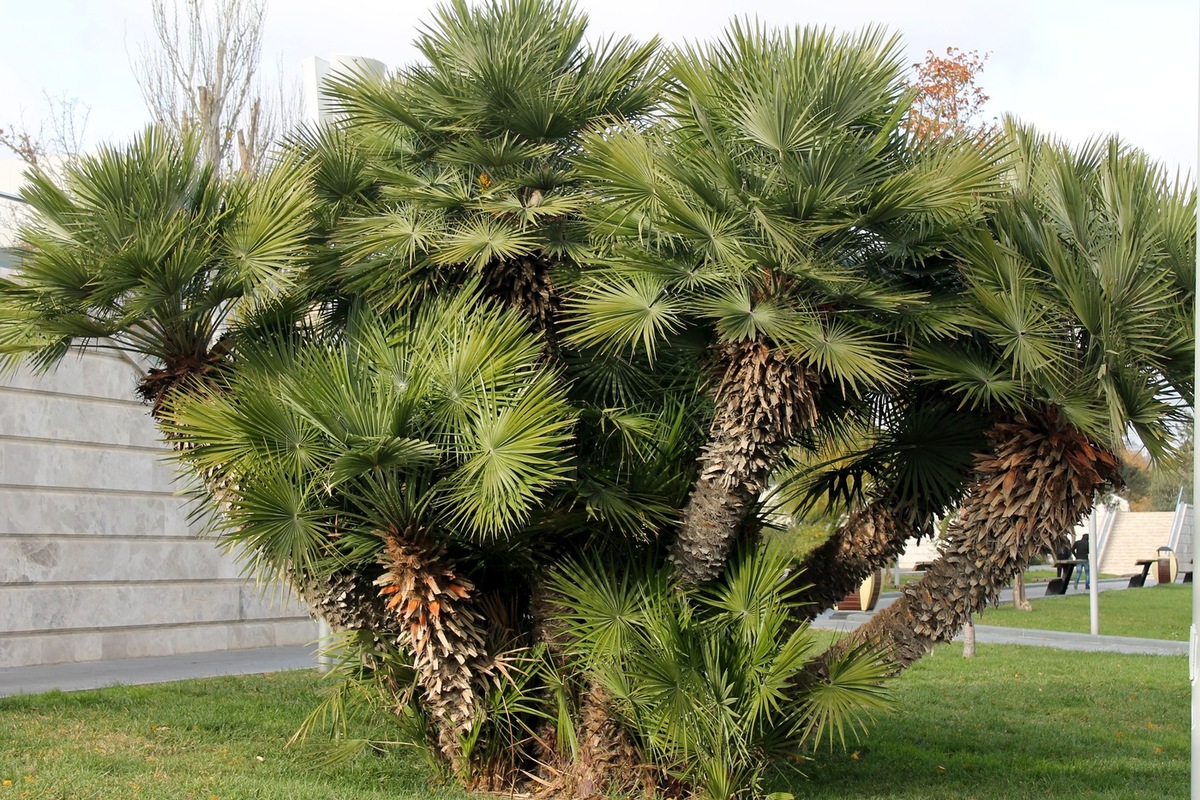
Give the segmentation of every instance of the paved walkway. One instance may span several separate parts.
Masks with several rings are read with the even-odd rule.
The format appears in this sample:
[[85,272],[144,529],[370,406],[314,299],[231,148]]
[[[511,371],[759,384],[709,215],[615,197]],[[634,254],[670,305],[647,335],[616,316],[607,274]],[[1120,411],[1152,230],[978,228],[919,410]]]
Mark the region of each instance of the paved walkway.
[[[1040,646],[1069,650],[1158,655],[1188,655],[1188,645],[1187,641],[1175,641],[1086,634],[990,626],[976,624],[976,644],[1014,644]],[[813,627],[849,631],[868,620],[872,615],[868,613],[838,612],[827,613],[813,621]],[[961,634],[956,639],[961,640]]]
[[[1161,655],[1188,655],[1188,642],[1111,636],[990,626],[977,624],[975,628],[977,644],[1017,644],[1049,647],[1068,650]],[[830,610],[815,619],[811,625],[816,628],[850,631],[869,620],[874,612],[842,612]],[[1101,579],[1098,586],[1100,592],[1128,589],[1128,578]],[[880,610],[899,598],[899,592],[881,594],[876,610]],[[1045,584],[1029,584],[1027,588],[1027,596],[1032,599],[1043,597]],[[1087,588],[1081,583],[1078,588],[1068,587],[1068,594],[1088,594]],[[1012,598],[1011,589],[1003,589],[1001,595],[1000,603],[1010,603]],[[1101,611],[1101,630],[1103,630],[1103,611]]]
[[[38,693],[52,690],[73,691],[116,685],[145,684],[227,675],[251,674],[311,668],[316,664],[315,647],[280,647],[192,654],[176,656],[117,660],[0,669],[0,696]],[[1037,645],[1062,649],[1140,654],[1187,655],[1188,643],[1170,641],[1056,632],[976,625],[977,643]],[[813,622],[813,627],[851,630],[871,618],[871,613],[827,611]],[[1128,578],[1099,581],[1101,591],[1127,588]],[[899,597],[899,593],[888,593],[881,596],[878,608],[885,607]],[[1027,590],[1030,597],[1040,597],[1045,589],[1034,584]],[[1003,590],[1001,602],[1011,602],[1011,591]],[[1069,594],[1085,593],[1083,585],[1077,589],[1068,589]]]
[[263,673],[315,667],[316,661],[315,648],[310,646],[296,646],[223,651],[182,655],[7,668],[0,669],[0,696],[38,693],[52,690],[73,691],[117,685],[149,684],[196,678]]

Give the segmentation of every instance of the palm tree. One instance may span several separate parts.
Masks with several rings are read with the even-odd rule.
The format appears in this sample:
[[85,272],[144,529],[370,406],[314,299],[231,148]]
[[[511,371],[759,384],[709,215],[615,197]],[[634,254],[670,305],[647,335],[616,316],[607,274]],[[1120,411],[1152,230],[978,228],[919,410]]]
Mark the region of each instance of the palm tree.
[[[308,300],[297,289],[308,282],[316,200],[305,184],[315,180],[309,168],[292,159],[260,175],[219,178],[213,166],[200,160],[200,141],[152,127],[125,148],[106,146],[68,169],[61,186],[46,173],[34,172],[24,194],[37,216],[20,234],[25,245],[18,273],[0,287],[0,347],[4,356],[48,369],[72,347],[113,349],[133,355],[147,369],[137,390],[160,422],[172,397],[217,384],[220,371],[229,368],[242,341],[304,314]],[[292,580],[311,610],[337,630],[378,628],[385,622],[375,588],[361,585],[354,574],[342,573],[323,584]],[[209,482],[210,489],[224,497],[230,488]]]
[[24,245],[18,271],[0,290],[2,341],[8,358],[24,359],[46,369],[73,347],[114,349],[139,356],[147,366],[138,390],[158,418],[175,390],[206,379],[227,360],[239,332],[276,313],[284,296],[300,275],[310,223],[311,196],[306,188],[306,172],[294,165],[282,165],[258,178],[219,179],[212,166],[198,160],[199,143],[191,137],[178,138],[152,127],[126,148],[107,147],[67,168],[61,187],[46,173],[34,170],[23,193],[36,215],[19,234]]
[[717,45],[686,48],[675,56],[664,123],[648,132],[627,128],[605,130],[588,139],[580,170],[596,185],[602,199],[591,212],[596,230],[612,244],[573,302],[573,344],[655,353],[662,341],[690,330],[705,336],[716,385],[708,439],[671,553],[679,579],[692,584],[716,578],[740,535],[785,450],[799,434],[812,426],[827,401],[896,384],[902,376],[899,316],[919,326],[924,293],[908,284],[925,260],[936,257],[955,231],[978,216],[981,194],[988,192],[993,170],[978,144],[962,141],[919,142],[906,136],[900,124],[909,102],[898,43],[876,28],[848,37],[811,29],[779,33],[736,23]]
[[[567,540],[598,538],[613,530],[643,541],[673,513],[678,504],[663,499],[672,492],[673,480],[655,480],[688,427],[674,404],[605,403],[581,388],[605,380],[603,366],[562,351],[557,333],[560,286],[570,280],[587,239],[578,214],[586,199],[570,162],[584,130],[609,124],[610,119],[637,120],[651,111],[661,94],[656,41],[638,45],[628,38],[586,43],[587,19],[573,4],[538,0],[500,0],[474,5],[457,0],[441,7],[415,42],[425,61],[388,76],[344,75],[327,85],[339,113],[332,130],[309,135],[298,149],[313,162],[325,239],[307,291],[335,320],[356,297],[383,312],[418,306],[472,284],[482,287],[481,297],[517,309],[543,342],[544,358],[574,372],[572,400],[580,406],[575,479],[531,518],[522,576],[533,585],[522,599],[522,615],[533,615],[535,630],[544,624],[538,576]],[[621,392],[643,396],[625,381]],[[451,570],[450,555],[442,554],[439,562]],[[495,561],[512,563],[511,553]]]
[[959,519],[950,527],[945,554],[902,598],[858,631],[854,640],[887,641],[898,669],[918,659],[937,642],[948,640],[1036,557],[1052,550],[1091,509],[1097,490],[1120,482],[1117,453],[1128,430],[1156,454],[1168,451],[1173,428],[1183,422],[1194,391],[1192,370],[1195,244],[1195,190],[1168,180],[1162,168],[1114,140],[1095,142],[1073,151],[1009,122],[1008,198],[991,213],[991,232],[964,245],[962,319],[972,332],[952,344],[932,345],[916,355],[925,375],[992,419],[989,450],[978,455]]
[[639,788],[648,796],[653,788],[718,800],[759,793],[763,774],[770,765],[785,768],[801,758],[804,748],[844,737],[844,730],[862,724],[861,716],[888,706],[891,696],[882,681],[887,664],[878,654],[862,649],[845,654],[822,681],[805,677],[805,666],[818,652],[808,626],[792,627],[796,603],[795,590],[780,590],[788,571],[788,561],[778,554],[749,548],[734,559],[720,580],[696,592],[679,592],[669,569],[624,563],[618,570],[610,560],[594,558],[567,564],[551,577],[566,648],[612,702],[614,719],[630,736],[642,758],[659,769],[618,771],[607,760],[599,764],[605,771],[582,785],[564,787],[574,796],[624,796]]
[[506,620],[483,618],[487,610],[529,591],[514,568],[507,576],[510,585],[475,578],[497,571],[496,558],[519,550],[531,515],[568,473],[572,414],[552,373],[538,366],[540,344],[524,332],[516,313],[482,303],[466,292],[385,321],[366,310],[353,316],[346,334],[336,339],[282,336],[245,354],[220,391],[191,394],[171,408],[168,430],[187,445],[181,455],[194,469],[238,488],[229,496],[200,495],[219,514],[225,542],[239,547],[268,573],[283,571],[323,584],[346,571],[374,581],[401,644],[407,652],[443,754],[462,769],[463,737],[477,721],[479,699],[500,676],[497,652],[487,633]]
[[337,289],[366,297],[379,308],[395,308],[443,293],[477,277],[487,296],[519,309],[554,351],[559,283],[587,242],[577,218],[584,199],[569,160],[583,132],[615,118],[636,119],[649,113],[659,96],[656,42],[639,45],[627,38],[586,44],[587,18],[571,4],[543,0],[498,0],[469,7],[466,0],[453,0],[438,9],[415,43],[426,60],[386,78],[367,74],[339,76],[328,84],[343,127],[366,156],[366,171],[379,187],[373,201],[346,215],[333,239],[337,262],[330,276]]
[[891,564],[912,537],[937,537],[942,518],[959,505],[970,478],[975,454],[985,449],[986,417],[956,404],[940,387],[911,383],[900,391],[824,416],[819,427],[806,436],[779,473],[769,501],[794,518],[816,517],[841,520],[831,535],[802,558],[792,578],[801,619],[812,619],[858,588],[865,577]]

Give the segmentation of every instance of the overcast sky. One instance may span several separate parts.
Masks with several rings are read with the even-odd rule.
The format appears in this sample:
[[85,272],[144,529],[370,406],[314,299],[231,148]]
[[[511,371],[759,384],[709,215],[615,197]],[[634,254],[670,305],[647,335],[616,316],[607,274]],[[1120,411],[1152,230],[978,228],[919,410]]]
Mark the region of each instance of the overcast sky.
[[[991,54],[979,82],[990,97],[988,116],[1009,113],[1077,142],[1097,134],[1116,132],[1167,164],[1195,174],[1197,157],[1197,104],[1200,69],[1200,5],[1194,0],[1087,1],[1059,0],[1008,0],[1004,3],[936,0],[737,0],[580,0],[578,5],[591,16],[591,36],[614,33],[679,41],[716,36],[734,14],[755,16],[772,25],[816,24],[847,30],[878,22],[903,35],[911,62],[920,60],[928,49],[942,52],[949,46]],[[150,0],[4,0],[2,43],[0,47],[0,128],[22,117],[33,128],[47,112],[42,92],[75,98],[92,108],[86,134],[89,142],[128,138],[149,120],[129,62],[150,33]],[[429,0],[269,0],[263,61],[272,73],[278,63],[298,83],[300,62],[308,55],[355,54],[375,57],[395,67],[416,58],[411,42],[418,24],[429,19]]]

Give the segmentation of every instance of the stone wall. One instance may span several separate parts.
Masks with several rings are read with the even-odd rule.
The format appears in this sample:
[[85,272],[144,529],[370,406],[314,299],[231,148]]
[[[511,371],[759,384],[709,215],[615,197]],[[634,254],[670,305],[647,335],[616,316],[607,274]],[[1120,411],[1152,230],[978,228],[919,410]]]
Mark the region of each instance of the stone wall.
[[0,380],[0,667],[136,657],[308,643],[317,639],[317,628],[300,605],[281,586],[262,588],[243,577],[241,566],[189,520],[190,505],[183,497],[145,406],[133,398],[139,370],[118,355],[92,354],[67,357],[52,374],[36,375],[24,370]]

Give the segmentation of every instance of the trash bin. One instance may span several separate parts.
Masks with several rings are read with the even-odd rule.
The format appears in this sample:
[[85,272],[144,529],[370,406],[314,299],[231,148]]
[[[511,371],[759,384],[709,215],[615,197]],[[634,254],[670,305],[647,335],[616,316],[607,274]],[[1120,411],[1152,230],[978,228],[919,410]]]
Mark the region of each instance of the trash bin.
[[880,596],[882,580],[882,570],[878,570],[866,578],[857,590],[839,601],[836,606],[837,611],[873,611]]
[[1165,585],[1173,583],[1178,573],[1178,562],[1172,548],[1168,546],[1157,547],[1157,562],[1156,579],[1159,585]]

